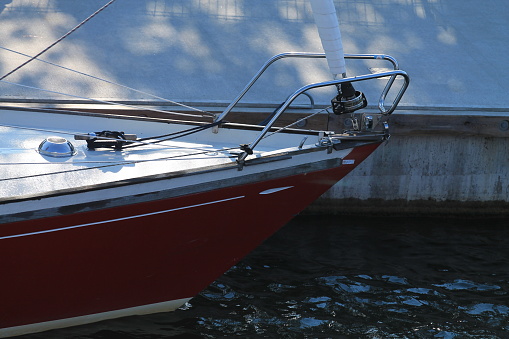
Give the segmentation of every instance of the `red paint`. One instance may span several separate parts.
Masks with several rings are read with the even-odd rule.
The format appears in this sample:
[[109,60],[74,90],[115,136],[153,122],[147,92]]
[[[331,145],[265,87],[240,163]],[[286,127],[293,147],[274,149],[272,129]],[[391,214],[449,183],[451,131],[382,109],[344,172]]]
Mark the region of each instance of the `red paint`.
[[[346,165],[321,171],[169,199],[45,219],[40,219],[1,225],[2,235],[15,234],[27,229],[51,229],[124,217],[135,214],[142,214],[243,196],[243,198],[132,219],[47,233],[0,240],[0,261],[2,293],[0,303],[0,328],[61,319],[121,309],[194,296],[341,179],[375,150],[378,144],[357,147],[346,159],[355,159],[355,165]],[[268,188],[295,186],[272,194],[264,195],[258,194]]]

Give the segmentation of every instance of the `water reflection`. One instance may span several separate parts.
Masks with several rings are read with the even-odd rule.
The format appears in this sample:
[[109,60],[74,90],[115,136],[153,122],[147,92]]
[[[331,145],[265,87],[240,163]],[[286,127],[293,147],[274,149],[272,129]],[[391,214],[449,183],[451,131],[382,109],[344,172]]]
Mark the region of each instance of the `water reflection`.
[[[106,338],[105,334],[125,338],[214,338],[231,337],[264,338],[509,338],[509,250],[506,246],[509,230],[506,225],[507,221],[488,220],[470,220],[360,219],[299,217],[287,226],[181,309],[173,313],[134,317],[50,333],[52,338]],[[47,334],[27,338],[48,338]]]
[[[508,234],[504,221],[490,220],[455,220],[349,219],[301,217],[268,241],[258,250],[220,279],[224,285],[234,289],[239,294],[235,304],[250,304],[251,308],[238,312],[232,304],[226,306],[221,314],[215,314],[214,319],[219,320],[218,327],[209,326],[205,335],[221,335],[221,322],[236,318],[243,326],[234,333],[267,337],[276,332],[279,337],[298,338],[303,336],[314,337],[428,338],[502,338],[509,335],[508,264],[509,254],[504,241]],[[199,310],[203,301],[198,298],[190,302]],[[254,285],[253,278],[259,283]]]

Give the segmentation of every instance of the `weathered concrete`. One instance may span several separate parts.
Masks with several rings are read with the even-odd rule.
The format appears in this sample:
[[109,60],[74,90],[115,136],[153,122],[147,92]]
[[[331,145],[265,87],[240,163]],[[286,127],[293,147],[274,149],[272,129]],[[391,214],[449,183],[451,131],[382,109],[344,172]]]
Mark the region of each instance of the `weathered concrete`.
[[311,207],[308,212],[347,213],[403,214],[432,215],[447,215],[456,214],[478,216],[509,216],[509,139],[481,136],[454,136],[441,134],[437,135],[420,135],[399,137],[395,135],[342,181],[336,185]]
[[[193,102],[229,102],[264,62],[273,55],[287,51],[322,51],[307,0],[192,0],[123,0],[116,2],[45,54],[41,58],[72,68],[171,99]],[[507,69],[509,50],[509,2],[504,0],[432,0],[419,1],[397,0],[335,0],[346,53],[386,53],[394,56],[412,77],[412,83],[402,103],[405,107],[458,107],[509,108],[509,79]],[[0,46],[33,55],[45,48],[105,3],[107,0],[0,0]],[[5,80],[88,97],[143,100],[147,97],[88,78],[84,78],[39,62],[33,62]],[[295,71],[293,62],[284,63],[272,74],[264,78],[256,93],[245,99],[255,103],[279,102],[301,84],[330,78],[323,62],[317,62]],[[8,85],[0,85],[0,98],[66,98],[49,93],[41,93]],[[0,49],[0,74],[5,74],[27,58]],[[348,65],[349,74],[367,73],[387,64],[379,63],[355,62]],[[378,95],[379,83],[362,89],[369,94]]]

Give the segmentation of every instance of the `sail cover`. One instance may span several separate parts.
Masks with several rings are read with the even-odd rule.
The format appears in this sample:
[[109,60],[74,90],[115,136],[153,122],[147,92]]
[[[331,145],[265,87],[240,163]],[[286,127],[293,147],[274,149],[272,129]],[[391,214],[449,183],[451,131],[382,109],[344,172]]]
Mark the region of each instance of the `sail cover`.
[[334,77],[335,78],[346,73],[344,53],[339,25],[333,0],[310,0],[311,5],[315,21],[330,70]]

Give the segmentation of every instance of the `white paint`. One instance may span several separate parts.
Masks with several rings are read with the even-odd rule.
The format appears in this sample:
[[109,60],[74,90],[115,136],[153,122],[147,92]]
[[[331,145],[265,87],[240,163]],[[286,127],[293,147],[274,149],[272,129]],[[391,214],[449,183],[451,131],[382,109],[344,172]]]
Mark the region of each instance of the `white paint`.
[[295,187],[293,186],[287,186],[285,187],[281,187],[269,189],[261,192],[258,194],[265,195],[266,195],[274,193],[288,189]]
[[[213,135],[206,131],[184,137],[179,141],[169,141],[164,144],[128,149],[118,152],[111,150],[88,151],[84,140],[72,140],[79,154],[70,158],[49,161],[35,151],[40,143],[47,137],[49,132],[42,131],[50,121],[52,134],[67,138],[74,133],[98,130],[120,130],[137,134],[140,138],[174,132],[186,127],[181,125],[123,119],[109,119],[87,116],[68,116],[61,113],[57,116],[47,113],[2,110],[0,116],[0,125],[21,126],[26,125],[27,129],[1,127],[4,142],[0,148],[0,163],[2,167],[0,174],[0,214],[12,214],[76,204],[91,201],[114,199],[118,196],[155,192],[208,182],[213,180],[232,179],[243,176],[247,173],[264,172],[268,168],[275,170],[310,162],[325,157],[321,154],[304,154],[293,157],[292,161],[281,161],[253,166],[243,171],[230,170],[236,165],[234,157],[226,150],[238,147],[239,143],[253,141],[260,131],[253,131],[234,129],[221,129],[221,133]],[[304,136],[300,134],[277,133],[261,142],[252,157],[257,157],[289,151],[297,151],[297,147]],[[165,174],[174,178],[170,180],[160,180],[102,190],[100,194],[82,194],[83,188],[119,182],[123,183],[135,178],[157,176],[161,179]],[[190,173],[215,166],[231,169],[198,175],[173,177],[172,173]],[[48,198],[45,195],[68,191],[75,192],[72,203],[65,196]],[[313,141],[316,134],[311,133],[304,147],[314,148]],[[23,200],[35,196],[45,197],[40,200]],[[217,152],[216,156],[204,155],[212,152]],[[16,198],[24,201],[8,201]]]
[[53,329],[82,325],[101,321],[111,319],[129,316],[173,311],[191,299],[192,298],[185,298],[175,300],[152,304],[134,307],[118,310],[76,317],[45,322],[0,329],[0,338],[2,338],[46,331]]
[[58,228],[54,229],[28,233],[19,234],[8,236],[0,237],[0,240],[36,235],[78,228],[92,226],[109,223],[139,218],[181,210],[198,207],[214,204],[230,201],[238,199],[244,198],[244,196],[239,196],[231,198],[213,201],[205,203],[187,206],[171,209],[148,213],[128,216],[128,217],[105,220],[97,222],[83,224],[66,227]]

